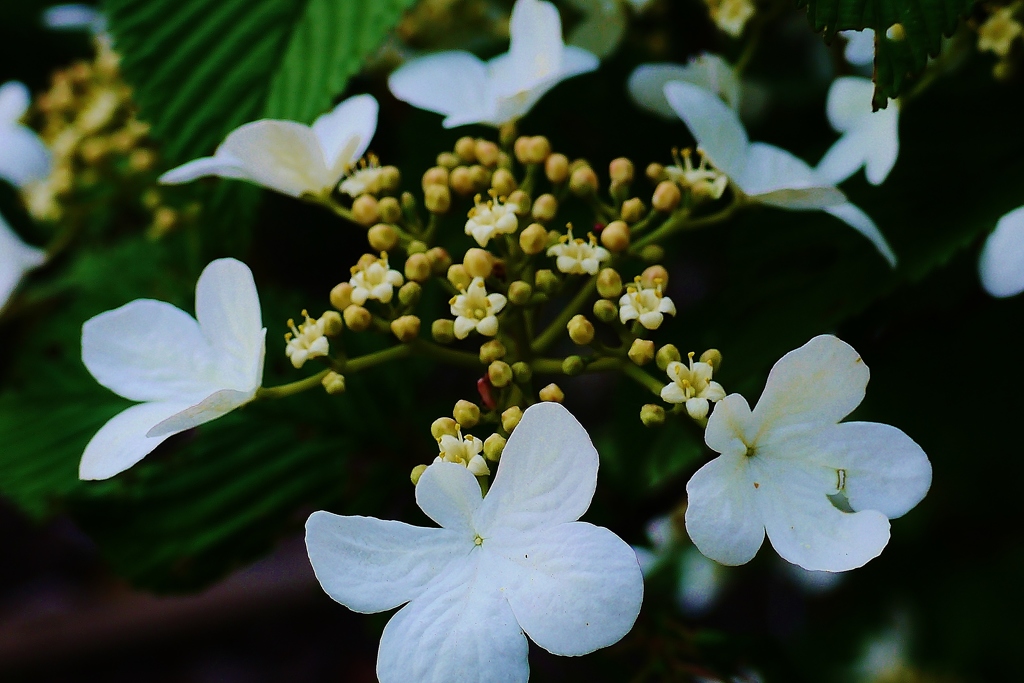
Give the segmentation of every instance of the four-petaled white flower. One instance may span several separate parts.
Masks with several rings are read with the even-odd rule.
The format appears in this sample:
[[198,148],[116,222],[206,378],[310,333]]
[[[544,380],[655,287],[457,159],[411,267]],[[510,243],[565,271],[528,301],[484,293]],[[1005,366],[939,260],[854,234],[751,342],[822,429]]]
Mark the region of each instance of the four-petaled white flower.
[[832,183],[822,178],[806,163],[783,149],[764,143],[751,143],[739,118],[719,97],[695,85],[675,81],[665,85],[666,98],[691,131],[700,147],[715,167],[725,173],[739,190],[752,201],[790,210],[822,210],[840,219],[868,238],[891,265],[895,265],[896,258],[885,239],[872,220],[860,209],[848,201],[843,193]]
[[693,152],[689,147],[681,151],[681,154],[674,151],[676,161],[675,165],[665,167],[665,173],[668,179],[676,183],[689,192],[695,200],[706,199],[718,199],[723,195],[728,183],[728,177],[713,167],[705,154],[700,149],[696,150],[700,160],[696,168],[692,161]]
[[725,391],[719,383],[712,380],[713,368],[709,363],[699,361],[694,363],[694,353],[690,352],[688,358],[688,365],[675,361],[670,362],[665,369],[671,382],[662,388],[660,395],[664,401],[674,404],[684,403],[688,414],[695,419],[703,419],[709,412],[709,402],[718,402],[726,396]]
[[1024,291],[1024,205],[1002,216],[997,223],[995,229],[987,238],[979,260],[979,269],[981,281],[986,291],[994,297],[1008,297],[1016,295]]
[[556,266],[559,271],[568,274],[584,274],[595,275],[600,268],[600,264],[610,258],[608,250],[598,245],[595,236],[591,233],[588,240],[573,238],[571,225],[567,230],[567,234],[561,237],[559,242],[548,249],[547,255],[556,257]]
[[518,228],[518,220],[516,213],[520,208],[515,202],[504,202],[498,197],[493,197],[485,203],[480,195],[476,195],[475,200],[475,206],[468,212],[468,219],[465,226],[465,234],[471,236],[481,247],[485,247],[491,239],[500,234],[514,234]]
[[674,303],[669,297],[663,295],[660,283],[652,287],[645,287],[638,277],[634,284],[628,286],[626,291],[619,300],[619,309],[620,321],[624,324],[633,320],[638,320],[643,327],[649,330],[655,330],[661,326],[665,314],[672,315],[676,314]]
[[596,487],[599,457],[583,427],[559,404],[541,402],[527,409],[504,449],[492,487],[483,499],[477,479],[463,466],[442,462],[429,465],[416,486],[416,502],[441,528],[414,527],[400,522],[316,512],[306,522],[306,542],[311,564],[324,590],[336,601],[359,613],[381,612],[409,603],[393,616],[383,631],[377,662],[377,676],[382,683],[456,682],[463,683],[525,683],[529,676],[527,636],[544,649],[557,655],[580,656],[617,642],[631,629],[640,609],[643,593],[642,575],[634,551],[608,529],[577,521],[589,506]]
[[44,262],[46,257],[44,251],[25,244],[13,231],[4,218],[0,215],[0,310],[1,312],[24,275],[29,271],[39,266]]
[[297,328],[293,319],[288,320],[288,325],[292,331],[285,334],[286,347],[285,353],[296,369],[302,368],[306,361],[313,358],[326,356],[329,352],[329,341],[324,333],[327,322],[325,317],[313,320],[304,309],[302,313],[305,319]]
[[505,307],[507,300],[504,295],[497,293],[488,294],[483,278],[475,276],[466,290],[451,299],[451,313],[456,316],[454,323],[454,333],[457,339],[465,339],[474,328],[479,334],[486,336],[493,336],[497,333],[499,324],[496,315]]
[[231,132],[218,147],[214,155],[189,162],[162,175],[159,181],[166,184],[181,184],[209,175],[245,180],[296,198],[307,194],[319,196],[329,195],[365,152],[376,129],[379,105],[371,95],[358,95],[343,101],[332,111],[321,116],[310,127],[293,121],[266,119],[248,123]]
[[517,0],[510,21],[510,51],[485,62],[467,51],[448,51],[416,59],[400,67],[389,78],[389,88],[396,97],[417,107],[444,115],[443,126],[448,128],[475,123],[499,126],[523,117],[547,91],[565,79],[595,70],[600,62],[591,52],[563,44],[560,16],[553,4],[539,0]]
[[[859,567],[880,554],[889,539],[889,519],[904,515],[926,495],[931,481],[931,466],[923,450],[903,432],[889,425],[867,422],[838,423],[861,403],[869,377],[867,366],[851,346],[831,335],[822,335],[784,356],[772,369],[763,394],[752,412],[743,396],[732,394],[718,402],[704,433],[707,445],[722,454],[702,467],[687,483],[688,505],[685,517],[687,531],[697,547],[707,556],[727,566],[742,564],[753,558],[766,536],[782,558],[809,570],[844,571]],[[838,505],[846,506],[855,512],[843,512]]]
[[81,479],[106,479],[133,466],[170,436],[215,419],[251,401],[262,383],[266,330],[262,327],[260,305],[253,277],[247,266],[233,259],[219,259],[206,266],[196,286],[196,319],[168,303],[146,299],[137,300],[88,320],[82,329],[82,359],[87,369],[99,383],[123,397],[143,403],[128,408],[108,421],[87,445],[79,469]]
[[894,100],[887,108],[873,111],[872,104],[874,85],[870,79],[853,76],[844,76],[834,80],[828,93],[826,110],[831,126],[842,136],[826,153],[815,170],[819,177],[833,183],[839,183],[847,179],[863,166],[869,183],[879,185],[884,181],[895,164],[899,148],[898,132],[899,102]]
[[463,436],[460,429],[455,435],[443,435],[437,440],[440,452],[435,461],[459,464],[465,467],[476,476],[484,476],[490,474],[488,466],[481,453],[483,446],[483,441],[472,435]]
[[684,65],[673,63],[653,63],[640,65],[633,71],[628,80],[628,90],[634,102],[644,109],[670,120],[678,119],[678,115],[669,103],[664,92],[664,87],[668,82],[679,81],[691,83],[719,96],[734,110],[739,110],[741,97],[741,82],[734,68],[720,56],[712,53],[701,53]]
[[19,188],[23,188],[30,182],[44,179],[49,175],[51,163],[50,152],[40,138],[30,129],[19,122],[30,106],[30,96],[27,87],[20,82],[12,81],[0,86],[0,178],[9,182]]
[[352,275],[350,283],[353,288],[351,295],[352,303],[361,306],[368,300],[376,300],[386,304],[392,300],[395,287],[401,286],[404,281],[402,274],[398,271],[390,268],[387,253],[382,251],[380,258],[366,266],[354,266],[351,271]]
[[[721,593],[726,581],[725,567],[709,559],[690,543],[676,523],[675,515],[667,515],[649,521],[645,529],[647,537],[652,545],[651,549],[638,546],[633,546],[645,578],[666,570],[672,570],[676,575],[675,599],[681,610],[689,616],[699,616],[708,612],[714,605]],[[677,523],[683,524],[681,517]]]
[[875,33],[873,29],[867,28],[859,31],[853,30],[841,31],[837,33],[847,41],[844,50],[844,58],[851,64],[857,66],[869,66],[874,60],[875,44]]

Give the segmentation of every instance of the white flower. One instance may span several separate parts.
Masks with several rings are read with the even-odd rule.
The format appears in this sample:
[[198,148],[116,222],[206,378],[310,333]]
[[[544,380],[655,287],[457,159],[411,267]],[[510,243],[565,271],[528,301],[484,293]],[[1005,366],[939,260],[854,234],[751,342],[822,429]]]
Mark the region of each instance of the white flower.
[[986,291],[994,297],[1010,297],[1024,291],[1024,205],[1002,216],[997,223],[995,229],[987,238],[979,260],[979,270],[981,281]]
[[301,368],[307,360],[328,355],[329,349],[329,341],[325,334],[326,320],[325,316],[314,321],[304,309],[302,313],[305,319],[297,328],[293,320],[289,320],[288,325],[292,331],[285,334],[286,346],[285,353],[296,369]]
[[28,88],[20,82],[10,81],[0,87],[0,177],[21,189],[30,182],[44,179],[49,175],[51,163],[50,153],[45,145],[33,131],[19,122],[31,103]]
[[695,200],[707,198],[712,199],[718,199],[723,195],[728,183],[728,177],[713,167],[707,157],[700,149],[696,150],[700,160],[696,168],[692,162],[693,151],[687,147],[680,153],[673,151],[676,161],[675,165],[665,167],[665,173],[668,179],[676,183],[685,190],[689,191]]
[[389,78],[389,88],[396,97],[417,107],[445,115],[444,128],[476,123],[500,126],[524,116],[546,92],[563,80],[596,69],[600,62],[593,54],[581,48],[563,45],[559,12],[551,3],[538,0],[517,0],[512,12],[510,27],[510,51],[485,62],[466,51],[447,51],[413,60],[396,70]]
[[315,512],[306,523],[306,543],[311,563],[323,589],[335,600],[358,613],[377,613],[408,603],[386,624],[379,648],[376,673],[381,683],[457,682],[462,683],[525,683],[529,676],[527,635],[539,646],[557,655],[579,656],[613,644],[629,632],[639,612],[643,594],[643,577],[632,549],[608,529],[576,521],[589,507],[596,485],[599,458],[585,430],[561,405],[541,402],[527,409],[504,449],[491,490],[483,499],[478,481],[464,466],[442,462],[429,465],[416,486],[416,503],[440,528],[427,528],[364,517]]
[[891,265],[895,265],[895,255],[873,221],[860,209],[848,201],[843,193],[833,184],[818,176],[808,164],[782,149],[765,143],[751,143],[737,114],[712,93],[691,84],[675,81],[665,85],[665,95],[671,105],[691,130],[699,146],[715,167],[728,175],[734,185],[752,201],[792,210],[822,210],[842,220],[870,240]]
[[349,282],[353,288],[351,295],[352,303],[361,306],[368,300],[376,300],[386,304],[392,300],[394,288],[402,285],[404,281],[402,274],[396,270],[390,269],[387,252],[382,252],[380,258],[367,266],[363,267],[358,265],[351,268],[352,276]]
[[2,310],[24,275],[29,271],[41,265],[45,260],[45,251],[26,245],[13,231],[1,215],[0,217],[0,310]]
[[608,250],[598,245],[595,236],[591,233],[588,241],[579,238],[573,239],[571,225],[567,230],[567,234],[561,237],[559,243],[552,246],[547,250],[547,255],[556,257],[556,266],[559,271],[568,274],[584,274],[595,275],[600,268],[600,264],[610,258]]
[[677,404],[684,403],[688,414],[695,419],[703,419],[709,413],[709,402],[717,402],[725,397],[725,392],[721,385],[711,379],[714,370],[709,363],[693,361],[694,353],[688,355],[689,366],[677,361],[671,361],[665,369],[671,382],[661,389],[661,398],[668,403]]
[[500,234],[514,234],[518,228],[518,219],[515,212],[519,210],[518,204],[507,202],[502,202],[500,198],[495,197],[484,203],[481,196],[477,195],[475,199],[475,206],[468,212],[468,219],[465,226],[465,234],[471,236],[481,247],[485,247],[491,239]]
[[359,95],[343,101],[332,111],[317,118],[311,127],[292,121],[266,119],[248,123],[231,132],[218,147],[213,156],[197,159],[165,173],[159,181],[166,184],[181,184],[206,176],[215,176],[245,180],[297,198],[305,194],[326,195],[332,192],[346,172],[350,170],[364,154],[376,129],[379,105],[371,95]]
[[652,287],[645,287],[638,277],[634,284],[628,286],[626,293],[622,295],[619,301],[619,307],[620,321],[624,324],[633,320],[638,320],[645,329],[656,330],[663,322],[664,314],[675,315],[676,309],[671,299],[663,295],[660,283]]
[[672,63],[659,63],[643,64],[637,67],[630,76],[628,82],[628,90],[635,103],[641,107],[664,118],[674,120],[679,117],[665,96],[664,87],[668,82],[679,81],[691,83],[719,96],[734,110],[739,110],[741,94],[741,82],[732,66],[721,57],[711,53],[701,53],[684,65]]
[[480,454],[483,449],[483,441],[473,435],[463,436],[460,429],[456,435],[443,435],[437,440],[440,452],[434,462],[446,462],[458,464],[464,466],[475,476],[484,476],[491,473],[484,458]]
[[465,339],[474,328],[479,334],[486,336],[494,336],[498,329],[498,321],[496,316],[505,306],[507,302],[506,297],[498,293],[487,293],[483,278],[475,276],[466,290],[451,299],[451,313],[456,316],[454,323],[454,332],[457,339]]
[[867,179],[872,185],[879,185],[884,181],[895,164],[899,148],[898,131],[899,101],[893,101],[887,108],[873,111],[872,104],[874,85],[870,79],[853,76],[847,76],[834,79],[828,94],[826,112],[831,125],[842,136],[826,153],[815,170],[819,177],[833,183],[839,183],[853,175],[859,168],[864,167]]
[[853,30],[839,31],[838,35],[842,36],[847,41],[844,51],[844,57],[851,64],[858,66],[870,65],[874,61],[875,35],[873,29],[864,29],[859,31]]
[[43,23],[49,28],[55,30],[86,30],[96,35],[106,33],[107,23],[104,15],[91,6],[83,4],[62,4],[47,8],[43,14]]
[[664,567],[673,569],[677,575],[675,597],[680,609],[689,616],[699,616],[709,611],[720,595],[725,582],[725,568],[704,556],[679,533],[671,515],[652,519],[646,526],[646,534],[654,549],[633,546],[645,578],[652,576]]
[[87,445],[78,471],[82,479],[106,479],[133,466],[170,436],[215,419],[251,401],[261,385],[265,352],[265,336],[257,291],[249,268],[234,259],[220,259],[209,264],[200,276],[196,290],[196,318],[167,303],[146,299],[137,300],[88,320],[82,330],[82,359],[87,369],[99,383],[123,397],[143,403],[131,407],[109,420]]
[[384,168],[380,166],[379,161],[375,155],[370,154],[368,159],[360,163],[359,167],[349,173],[340,183],[339,191],[352,197],[357,197],[363,194],[376,194],[381,191],[381,183],[385,173]]
[[[703,554],[725,565],[739,565],[752,559],[766,536],[782,558],[809,570],[844,571],[859,567],[880,554],[889,539],[889,519],[904,515],[924,497],[931,483],[931,466],[923,450],[899,429],[875,422],[838,422],[856,408],[863,399],[870,372],[853,347],[830,335],[821,335],[786,355],[774,365],[761,398],[752,412],[743,396],[733,394],[718,402],[705,431],[706,444],[721,455],[702,467],[687,484],[688,506],[684,520],[690,537]],[[831,498],[840,493],[841,505],[855,512],[842,512]]]

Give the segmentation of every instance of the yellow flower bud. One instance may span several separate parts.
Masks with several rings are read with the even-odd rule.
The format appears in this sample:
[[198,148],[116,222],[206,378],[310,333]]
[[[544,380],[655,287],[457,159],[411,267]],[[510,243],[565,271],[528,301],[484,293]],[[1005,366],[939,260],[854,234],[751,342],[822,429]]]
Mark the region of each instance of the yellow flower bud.
[[551,153],[551,145],[549,140],[543,136],[535,136],[529,139],[525,147],[525,163],[536,164],[540,164],[544,163]]
[[600,235],[600,240],[603,246],[613,252],[620,252],[624,251],[629,247],[630,241],[630,230],[627,224],[621,220],[617,220],[611,222],[602,229]]
[[426,470],[428,466],[424,464],[420,464],[413,468],[410,475],[410,479],[413,485],[417,485],[419,480],[422,475]]
[[546,249],[548,241],[548,234],[546,229],[541,225],[537,223],[533,223],[526,228],[520,233],[519,240],[520,246],[527,255],[535,255],[540,253]]
[[594,303],[593,312],[596,318],[602,322],[609,324],[613,323],[618,317],[618,308],[615,303],[607,299],[599,299]]
[[332,337],[336,336],[342,332],[344,327],[341,314],[336,311],[327,311],[322,314],[320,320],[323,324],[323,331],[325,336]]
[[623,202],[620,214],[621,219],[630,224],[636,223],[642,219],[646,213],[646,208],[643,203],[639,198],[632,198]]
[[557,213],[558,207],[557,199],[551,194],[541,194],[533,204],[531,212],[533,219],[542,222],[547,222],[552,220]]
[[451,203],[451,194],[447,185],[430,185],[424,189],[424,204],[428,211],[435,214],[444,214],[450,209]]
[[419,333],[421,322],[418,316],[412,315],[406,315],[398,318],[391,322],[390,327],[392,332],[398,340],[404,343],[410,342],[416,339]]
[[463,264],[467,274],[471,277],[479,277],[486,278],[490,277],[494,267],[495,260],[493,255],[489,251],[479,248],[470,248],[466,253],[464,257]]
[[344,322],[347,328],[355,332],[359,332],[364,331],[369,328],[372,322],[372,316],[368,310],[362,306],[350,305],[344,309],[343,314]]
[[493,174],[491,178],[491,187],[496,191],[499,196],[507,196],[518,188],[515,180],[511,173],[505,169],[498,169]]
[[436,158],[437,165],[445,169],[451,169],[458,165],[461,161],[459,156],[451,152],[441,152]]
[[450,177],[450,186],[456,193],[462,196],[469,196],[475,193],[477,190],[470,168],[466,166],[459,166],[452,170]]
[[351,303],[351,297],[353,289],[352,285],[348,282],[342,282],[335,286],[330,293],[330,302],[333,307],[340,311],[344,311]]
[[481,345],[479,352],[479,356],[481,363],[486,365],[502,358],[506,355],[507,351],[506,347],[498,339],[493,339]]
[[469,285],[472,279],[467,272],[464,264],[453,264],[448,269],[447,274],[447,278],[456,289],[461,290],[466,289]]
[[569,183],[570,190],[575,196],[585,197],[593,194],[598,190],[599,182],[595,172],[588,166],[580,166],[572,172]]
[[382,190],[386,192],[396,192],[401,183],[401,174],[399,169],[392,165],[382,167],[379,183]]
[[640,339],[636,339],[632,344],[627,354],[631,361],[637,365],[642,366],[650,362],[655,356],[655,346],[653,341]]
[[515,140],[513,147],[513,151],[516,158],[520,163],[524,164],[528,163],[527,158],[528,154],[527,150],[530,140],[529,136],[521,136]]
[[666,180],[660,182],[656,187],[652,199],[652,205],[657,211],[669,213],[675,210],[678,206],[682,198],[681,191],[676,183]]
[[357,263],[357,268],[364,270],[374,264],[378,262],[378,256],[374,254],[362,254]]
[[464,428],[469,429],[478,424],[480,417],[480,408],[475,404],[466,400],[459,400],[456,404],[453,411],[453,415],[456,421]]
[[493,434],[484,441],[483,452],[485,458],[493,462],[499,461],[503,450],[506,444],[506,439],[498,434]]
[[425,256],[430,264],[432,274],[439,276],[445,274],[447,270],[452,264],[451,258],[447,250],[441,247],[434,247],[425,252]]
[[442,344],[448,344],[455,340],[454,331],[454,321],[445,319],[438,319],[433,322],[431,328],[431,333],[434,340]]
[[611,182],[621,185],[625,185],[632,182],[634,175],[634,165],[628,158],[620,157],[611,161],[609,165],[609,171]]
[[585,369],[585,364],[582,358],[577,355],[572,355],[564,359],[562,363],[562,370],[564,374],[571,376],[580,375]]
[[662,246],[655,244],[647,244],[640,252],[640,258],[649,263],[656,263],[664,260],[665,252],[664,248]]
[[475,152],[476,142],[472,137],[466,136],[456,141],[454,148],[455,153],[467,164],[471,164],[475,162],[477,158]]
[[507,433],[511,433],[521,420],[523,412],[519,406],[512,406],[501,413],[501,419],[502,429]]
[[722,355],[718,349],[709,349],[701,354],[699,361],[709,364],[716,373],[719,371],[722,361]]
[[522,280],[518,280],[511,283],[508,290],[508,300],[515,305],[525,305],[529,302],[533,292],[532,286],[528,283]]
[[603,297],[607,299],[611,299],[619,297],[622,292],[623,284],[620,274],[615,270],[611,268],[603,268],[598,274],[597,285],[598,293]]
[[645,174],[649,180],[656,183],[662,181],[665,177],[665,168],[662,164],[656,163],[651,163],[646,167]]
[[541,269],[536,272],[535,277],[535,286],[537,290],[549,294],[556,290],[560,282],[559,278],[554,272],[549,269]]
[[489,170],[483,166],[479,165],[474,165],[469,168],[470,177],[475,192],[481,192],[490,186],[491,174]]
[[372,196],[364,194],[354,200],[351,211],[354,220],[358,223],[368,227],[373,225],[380,220],[379,207],[378,200]]
[[514,379],[517,383],[522,383],[529,382],[532,378],[532,369],[527,362],[519,361],[511,365]]
[[383,223],[379,223],[370,228],[367,234],[368,242],[373,249],[379,252],[386,252],[390,251],[398,244],[399,236],[396,230],[390,225]]
[[530,197],[523,190],[516,190],[509,194],[506,202],[516,205],[517,209],[514,212],[519,216],[525,216],[530,213],[531,205]]
[[648,267],[641,273],[641,283],[644,287],[651,288],[655,287],[659,284],[664,287],[669,283],[669,275],[666,269],[661,265],[656,264]]
[[430,277],[431,271],[430,261],[424,253],[413,253],[407,259],[404,266],[404,271],[405,277],[409,280],[417,282],[424,282]]
[[665,411],[663,407],[653,404],[646,404],[641,408],[640,417],[643,424],[648,427],[663,425],[665,419]]
[[419,240],[412,240],[406,247],[406,252],[411,255],[414,254],[425,254],[428,249],[427,245],[423,242]]
[[573,342],[578,345],[584,346],[588,344],[593,340],[595,332],[593,324],[584,315],[575,315],[566,326],[570,337]]
[[476,142],[475,149],[476,160],[485,167],[493,167],[498,163],[500,156],[500,148],[493,142],[481,139]]
[[393,197],[383,197],[378,202],[378,210],[382,221],[389,223],[396,223],[402,219],[402,210],[398,200]]
[[456,436],[459,430],[459,426],[454,419],[447,417],[442,417],[435,420],[431,426],[431,433],[435,440],[439,440],[444,436]]
[[494,360],[488,367],[488,377],[492,385],[498,388],[502,388],[508,385],[513,379],[513,374],[511,368],[508,363],[500,360]]
[[549,181],[555,185],[559,185],[565,182],[569,175],[569,162],[566,156],[562,154],[556,153],[549,156],[545,162],[545,174]]
[[345,392],[346,387],[344,376],[336,372],[331,371],[320,381],[325,390],[330,395],[338,395]]
[[543,388],[538,392],[539,398],[543,401],[561,403],[564,399],[564,393],[558,385],[554,383],[551,383]]
[[408,281],[398,290],[398,298],[401,304],[405,306],[414,306],[419,302],[422,290],[421,285],[415,281]]
[[657,366],[660,370],[665,371],[671,362],[677,362],[681,361],[681,355],[677,347],[672,344],[666,344],[657,350],[656,358]]

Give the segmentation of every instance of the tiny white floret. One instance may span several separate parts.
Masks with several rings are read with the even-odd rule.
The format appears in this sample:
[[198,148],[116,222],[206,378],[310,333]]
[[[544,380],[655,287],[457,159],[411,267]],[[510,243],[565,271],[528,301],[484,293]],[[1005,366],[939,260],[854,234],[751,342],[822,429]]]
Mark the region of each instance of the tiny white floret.
[[454,333],[457,339],[465,339],[471,331],[475,330],[480,334],[486,336],[493,336],[498,332],[499,323],[496,316],[505,307],[507,300],[504,295],[497,293],[488,294],[483,278],[475,277],[464,291],[450,300],[451,313],[456,316],[454,323]]
[[499,235],[515,233],[518,228],[518,219],[516,213],[520,208],[516,203],[504,201],[498,197],[493,197],[484,203],[481,195],[476,195],[474,203],[474,207],[470,209],[465,227],[465,234],[471,236],[480,247],[486,247],[490,240]]
[[294,320],[289,319],[288,324],[291,331],[285,335],[286,346],[285,353],[296,369],[302,368],[306,361],[314,358],[327,356],[329,352],[329,341],[325,333],[327,321],[325,317],[313,320],[304,309],[303,313],[304,322],[296,326]]
[[674,404],[684,403],[689,416],[698,420],[705,418],[708,414],[711,403],[719,401],[725,397],[725,391],[719,383],[712,380],[713,368],[709,363],[693,360],[695,354],[691,352],[688,356],[688,365],[675,361],[670,362],[665,369],[671,382],[662,388],[660,395],[664,401]]
[[665,315],[676,315],[676,309],[673,301],[668,297],[663,295],[660,282],[652,287],[643,285],[638,277],[634,284],[629,285],[619,301],[619,309],[620,321],[624,324],[633,320],[638,320],[643,327],[649,330],[658,329],[662,323]]
[[490,475],[490,471],[485,459],[481,454],[483,447],[483,441],[472,435],[462,436],[461,429],[454,435],[443,434],[438,440],[438,444],[440,452],[434,462],[448,462],[462,465],[476,476]]
[[386,304],[392,300],[395,287],[400,287],[405,280],[399,271],[390,268],[387,252],[382,252],[380,258],[365,266],[355,265],[351,270],[352,275],[350,281],[352,288],[351,299],[353,304],[361,306],[365,304],[367,300],[376,300]]
[[573,238],[571,225],[567,229],[567,234],[561,237],[558,243],[550,247],[547,251],[547,255],[556,257],[556,266],[560,272],[568,274],[581,274],[596,275],[602,263],[610,258],[610,252],[597,244],[596,237],[591,233],[586,240],[579,238]]

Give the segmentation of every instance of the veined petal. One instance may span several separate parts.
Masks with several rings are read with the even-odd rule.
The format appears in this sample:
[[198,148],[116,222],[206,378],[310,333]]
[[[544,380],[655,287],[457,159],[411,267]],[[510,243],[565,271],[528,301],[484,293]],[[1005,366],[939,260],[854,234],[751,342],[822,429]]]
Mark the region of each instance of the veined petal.
[[996,297],[1009,297],[1024,291],[1024,205],[1002,216],[997,223],[995,229],[987,238],[979,260],[979,271],[982,284],[988,293]]
[[158,402],[138,404],[129,408],[110,419],[88,443],[80,462],[79,477],[84,480],[107,479],[129,468],[141,460],[169,437],[170,433],[157,437],[145,436],[153,426],[170,416],[188,407],[187,404]]
[[827,207],[822,210],[837,218],[856,230],[870,241],[889,264],[894,268],[898,259],[887,241],[871,218],[858,207],[850,202]]
[[354,165],[365,153],[375,133],[378,121],[379,105],[372,95],[358,95],[347,99],[339,104],[330,112],[318,117],[312,126],[322,149],[325,164],[339,180],[347,169]]
[[200,328],[210,347],[221,352],[223,357],[216,370],[216,378],[210,378],[224,389],[234,389],[241,392],[252,392],[261,385],[266,331],[263,327],[259,297],[251,271],[244,263],[230,258],[214,260],[205,267],[196,285],[196,315]]
[[[863,360],[853,347],[832,335],[819,335],[799,348],[786,354],[772,367],[763,394],[752,412],[758,443],[771,432],[792,425],[810,425],[835,424],[855,409],[863,400],[870,373]],[[712,418],[716,417],[727,398],[719,403]]]
[[1,215],[0,217],[0,310],[4,307],[17,286],[26,272],[42,264],[45,260],[46,256],[44,251],[27,245],[16,235]]
[[740,98],[740,82],[731,66],[718,55],[703,53],[685,65],[670,63],[660,63],[644,64],[636,68],[630,76],[628,82],[628,89],[633,100],[643,108],[668,119],[675,119],[679,117],[666,98],[664,91],[665,84],[674,81],[684,81],[700,87],[723,98],[731,108],[738,109]]
[[245,170],[246,178],[263,186],[294,197],[307,193],[317,193],[331,189],[336,182],[326,165],[318,137],[310,127],[291,121],[265,119],[246,124],[231,132],[218,149],[215,157],[224,154],[237,160]]
[[447,572],[397,613],[385,627],[381,640],[377,663],[377,674],[381,683],[443,682],[476,683],[526,683],[529,677],[528,643],[505,597],[481,566],[482,553],[475,549],[465,561],[454,563]]
[[217,419],[252,400],[256,389],[248,393],[229,389],[221,389],[213,393],[195,405],[188,407],[153,426],[147,433],[147,437],[160,437],[178,433]]
[[664,85],[665,97],[678,116],[686,123],[698,145],[717,168],[734,180],[743,175],[747,160],[749,140],[737,113],[722,101],[717,95],[690,83],[675,81]]
[[445,126],[450,127],[484,120],[488,114],[484,96],[487,86],[487,67],[479,58],[466,51],[447,51],[412,60],[393,72],[388,80],[389,88],[395,97],[416,107],[447,116]]
[[416,527],[404,523],[359,516],[339,516],[323,511],[313,512],[306,523],[305,540],[310,561],[321,586],[333,599],[358,613],[374,613],[391,609],[415,598],[456,559],[467,557],[474,546],[454,532],[445,529]]
[[448,462],[433,462],[422,474],[416,486],[416,501],[425,514],[444,528],[460,535],[468,544],[472,542],[477,532],[473,522],[475,514],[482,504],[482,492],[476,478],[465,466]]
[[524,531],[575,521],[588,509],[595,491],[599,464],[598,455],[586,431],[566,409],[558,403],[542,402],[527,408],[504,448],[494,481],[476,516],[478,530],[485,538],[492,529],[502,528]]
[[49,150],[38,136],[28,128],[17,124],[11,125],[0,124],[0,179],[6,180],[20,188],[33,181],[44,179],[50,173],[51,157]]
[[183,311],[165,302],[141,299],[91,318],[82,327],[82,359],[87,369],[99,383],[126,398],[138,401],[161,401],[182,404],[179,411],[195,404],[221,388],[209,380],[216,374],[216,357],[194,319]]
[[7,124],[16,124],[29,108],[31,99],[30,93],[26,85],[18,81],[9,81],[0,86],[0,126]]
[[631,547],[609,530],[581,522],[573,522],[549,528],[525,533],[497,534],[485,541],[482,549],[487,555],[498,554],[501,559],[495,572],[502,580],[501,587],[520,626],[537,645],[557,655],[579,656],[613,644],[630,631],[640,611],[643,595],[643,577],[636,555]]
[[231,179],[241,179],[256,182],[250,176],[240,160],[235,158],[226,152],[220,151],[216,156],[199,158],[170,170],[161,175],[157,181],[163,184],[183,184],[203,177],[214,176]]
[[[756,492],[748,469],[750,457],[728,452],[707,463],[695,473],[686,486],[688,503],[685,515],[686,530],[696,547],[706,556],[724,565],[739,565],[750,561],[763,543],[765,532],[764,525],[754,499]],[[712,420],[722,412],[723,406],[733,397],[728,397],[716,405]]]

